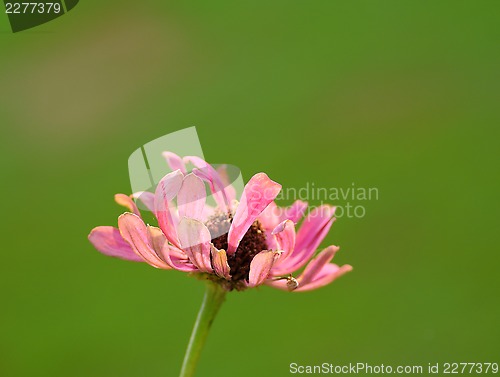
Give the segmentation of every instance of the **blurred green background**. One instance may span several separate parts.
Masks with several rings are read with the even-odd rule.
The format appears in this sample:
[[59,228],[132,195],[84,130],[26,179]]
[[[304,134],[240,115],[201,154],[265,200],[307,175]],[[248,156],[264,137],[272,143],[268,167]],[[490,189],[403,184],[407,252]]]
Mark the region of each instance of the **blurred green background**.
[[114,225],[122,209],[113,202],[114,193],[130,191],[127,164],[129,154],[144,143],[179,129],[196,125],[207,160],[240,166],[246,179],[263,170],[285,187],[303,187],[308,181],[323,187],[378,187],[380,200],[365,201],[366,216],[361,219],[343,217],[335,223],[325,243],[342,246],[335,262],[354,265],[354,271],[326,288],[305,294],[290,294],[268,288],[230,294],[212,330],[198,370],[200,376],[287,376],[291,361],[302,364],[363,362],[390,365],[444,362],[499,362],[500,334],[498,215],[500,8],[499,1],[289,1],[84,1],[68,14],[40,27],[12,35],[6,17],[0,16],[0,106],[2,190],[3,194],[0,332],[0,376],[176,376],[203,293],[203,284],[178,272],[163,271],[102,256],[89,245],[86,234],[96,225]]

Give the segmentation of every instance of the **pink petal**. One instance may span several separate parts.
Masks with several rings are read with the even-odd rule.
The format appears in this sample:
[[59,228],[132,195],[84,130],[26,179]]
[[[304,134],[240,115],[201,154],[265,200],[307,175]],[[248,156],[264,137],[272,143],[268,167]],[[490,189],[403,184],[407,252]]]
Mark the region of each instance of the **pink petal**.
[[202,217],[202,221],[204,221],[205,222],[208,218],[214,214],[215,210],[215,208],[207,204],[206,203],[203,209]]
[[299,286],[308,284],[317,276],[324,266],[330,262],[333,258],[335,254],[339,249],[339,247],[331,245],[322,251],[314,258],[308,263],[306,267],[302,273],[297,279]]
[[280,248],[276,239],[276,238],[272,233],[272,231],[266,230],[264,230],[265,237],[266,241],[267,249],[270,250],[280,250]]
[[186,174],[187,173],[185,165],[183,159],[176,154],[175,153],[166,151],[162,153],[163,157],[166,159],[167,163],[172,170],[172,171],[179,170],[184,174]]
[[150,265],[157,268],[170,269],[170,266],[162,260],[154,249],[150,233],[141,218],[134,214],[130,213],[124,213],[118,219],[118,226],[123,239],[128,242],[134,252],[145,260]]
[[250,265],[249,279],[248,286],[250,287],[254,287],[263,283],[267,279],[275,261],[279,257],[280,253],[275,251],[260,251],[253,259]]
[[163,247],[161,251],[162,259],[164,259],[168,265],[174,269],[184,272],[195,272],[199,271],[197,267],[193,265],[188,257],[182,250],[178,249],[174,246],[170,245],[167,242]]
[[130,246],[122,237],[118,229],[111,226],[99,226],[92,230],[88,237],[89,240],[96,249],[107,256],[115,257],[131,261],[140,262],[144,262],[144,259],[135,254]]
[[270,203],[262,213],[259,217],[259,221],[260,221],[264,229],[269,230],[273,230],[278,224],[287,219],[292,221],[296,224],[301,220],[305,213],[307,209],[308,203],[303,201],[297,200],[290,206],[286,208],[278,207],[275,202]]
[[332,225],[335,220],[333,217],[335,211],[335,207],[324,205],[313,209],[303,222],[297,234],[295,248],[293,252],[280,266],[281,273],[286,274],[291,273],[304,266],[314,254],[317,248],[326,236]]
[[277,242],[278,249],[283,252],[280,258],[275,264],[273,268],[273,275],[278,275],[282,274],[279,266],[286,261],[286,259],[290,256],[294,249],[296,237],[294,223],[290,220],[286,220],[281,223],[273,230],[272,235],[276,240]]
[[210,188],[216,202],[219,207],[222,211],[227,211],[230,206],[230,202],[227,195],[225,191],[225,186],[216,170],[212,166],[202,159],[198,157],[194,156],[186,156],[183,161],[192,163],[197,168],[192,171],[195,175],[209,183]]
[[286,291],[290,291],[290,290],[287,285],[287,281],[284,277],[284,279],[275,280],[269,279],[266,282],[265,280],[265,284],[271,287],[282,290]]
[[[322,205],[312,210],[302,224],[298,232],[297,236],[297,240],[296,249],[301,250],[307,247],[312,243],[317,242],[317,236],[321,231],[330,221],[334,217],[335,207],[330,206],[326,205]],[[323,240],[319,240],[318,244]]]
[[230,203],[228,198],[224,190],[223,186],[218,184],[214,174],[210,170],[211,166],[210,168],[202,168],[200,169],[196,168],[192,171],[195,175],[209,183],[209,186],[212,193],[214,199],[219,209],[224,212],[228,211],[230,207]]
[[231,278],[230,271],[230,267],[227,261],[227,255],[225,250],[219,250],[211,244],[211,248],[212,262],[215,273],[219,276],[228,280],[232,279]]
[[220,178],[222,183],[224,186],[224,190],[227,196],[229,203],[236,199],[236,191],[234,187],[233,185],[232,187],[231,181],[229,177],[227,166],[225,163],[224,165],[220,165],[216,170]]
[[116,203],[125,207],[138,216],[141,216],[139,211],[135,203],[130,196],[123,194],[116,194],[114,197]]
[[277,206],[275,202],[273,201],[265,208],[259,216],[258,219],[264,229],[270,231],[270,232],[276,228],[281,221],[281,215],[280,213],[281,209]]
[[275,229],[280,223],[279,209],[274,201],[269,204],[259,216],[257,220],[259,221],[264,231],[266,238],[266,242],[268,250],[279,250],[280,248],[277,242],[276,237],[272,234]]
[[252,177],[245,187],[239,204],[233,219],[228,235],[228,255],[233,254],[237,248],[241,240],[251,225],[268,205],[275,199],[281,189],[281,185],[273,181],[264,173],[258,173]]
[[168,174],[160,180],[157,186],[155,194],[155,213],[159,226],[169,241],[175,246],[180,247],[177,232],[177,216],[173,202],[174,197],[177,195],[182,185],[184,176],[180,170],[177,170]]
[[[339,267],[338,265],[329,263],[332,259],[339,248],[335,246],[329,246],[321,252],[313,259],[308,264],[300,276],[296,279],[298,286],[294,291],[306,291],[316,289],[328,284],[342,275],[352,270],[352,266],[346,265]],[[279,289],[285,290],[289,290],[285,279],[281,279],[279,280],[268,280],[266,284]]]
[[[329,263],[339,249],[337,246],[329,246],[316,256],[306,267],[301,275],[296,279],[298,286],[294,291],[307,291],[319,288],[330,283],[347,272],[352,270],[352,266],[346,265],[339,267],[338,265]],[[280,280],[268,280],[266,284],[279,289],[286,290],[290,290],[286,284],[286,279],[282,279]]]
[[202,221],[206,195],[205,186],[202,180],[193,174],[191,173],[185,176],[181,187],[177,195],[177,201],[179,218],[187,217]]
[[269,278],[265,283],[265,284],[274,288],[290,292],[291,291],[293,291],[297,289],[298,283],[296,279],[291,276],[283,276],[285,277],[277,278],[279,277],[273,278]]
[[213,272],[210,259],[211,251],[211,236],[209,230],[204,224],[197,220],[191,219],[184,217],[180,222],[178,226],[178,233],[181,247],[195,266],[203,272]]
[[312,290],[317,289],[324,286],[329,284],[341,276],[353,269],[350,265],[344,265],[340,267],[335,264],[326,264],[315,276],[309,283],[305,284],[299,286],[295,291],[299,292]]
[[161,252],[164,247],[168,242],[165,236],[161,230],[161,229],[153,226],[147,225],[146,225],[151,245],[153,250],[158,257],[164,261],[165,261]]
[[154,204],[155,196],[153,193],[145,191],[139,191],[141,192],[134,193],[132,196],[137,200],[141,202],[150,212],[155,213],[155,208]]
[[281,217],[281,221],[288,219],[292,221],[296,224],[301,220],[305,213],[307,209],[308,205],[308,203],[300,200],[297,200],[290,206],[284,209],[282,214]]
[[185,272],[196,272],[198,270],[190,261],[187,255],[181,250],[169,244],[161,229],[152,226],[148,226],[148,230],[153,247],[158,257],[167,263],[171,268]]
[[291,253],[294,249],[296,237],[294,223],[290,220],[286,220],[281,223],[273,230],[272,234],[276,237],[280,250],[284,252],[284,256],[289,253]]

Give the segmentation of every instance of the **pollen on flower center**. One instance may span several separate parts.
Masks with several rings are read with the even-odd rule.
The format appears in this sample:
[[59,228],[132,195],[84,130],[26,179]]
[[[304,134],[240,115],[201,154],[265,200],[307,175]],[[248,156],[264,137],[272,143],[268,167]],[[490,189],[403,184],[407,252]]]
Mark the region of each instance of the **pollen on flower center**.
[[[249,278],[250,264],[255,256],[260,252],[267,249],[266,236],[260,223],[257,219],[248,230],[240,242],[236,252],[228,257],[228,263],[230,268],[231,280],[235,283]],[[208,219],[206,225],[212,236],[212,242],[217,249],[228,250],[228,231],[233,217],[229,214],[218,212]]]

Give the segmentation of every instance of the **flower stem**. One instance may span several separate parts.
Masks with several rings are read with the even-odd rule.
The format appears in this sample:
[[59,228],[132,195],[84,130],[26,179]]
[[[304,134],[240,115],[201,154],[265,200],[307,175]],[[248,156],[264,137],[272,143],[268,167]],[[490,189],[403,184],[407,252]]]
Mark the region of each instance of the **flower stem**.
[[209,280],[207,280],[207,286],[201,307],[198,314],[188,345],[180,374],[180,377],[193,377],[196,367],[211,326],[225,298],[226,290],[219,284]]

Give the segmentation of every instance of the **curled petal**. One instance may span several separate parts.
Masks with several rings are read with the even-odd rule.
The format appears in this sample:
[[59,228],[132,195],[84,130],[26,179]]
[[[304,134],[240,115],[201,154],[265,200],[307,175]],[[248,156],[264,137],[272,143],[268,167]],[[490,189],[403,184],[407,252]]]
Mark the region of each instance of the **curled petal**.
[[170,269],[170,266],[159,257],[153,246],[153,241],[150,233],[146,225],[141,218],[134,214],[130,213],[124,213],[118,219],[118,226],[123,239],[128,242],[134,252],[145,260],[150,265],[157,268]]
[[316,274],[311,281],[305,284],[299,286],[295,291],[299,292],[304,291],[314,290],[327,285],[346,273],[352,270],[352,267],[349,265],[344,265],[340,267],[335,264],[328,263],[321,268]]
[[190,261],[186,254],[181,250],[169,244],[161,229],[151,226],[147,226],[153,248],[159,258],[167,263],[171,268],[185,272],[194,272],[198,270]]
[[161,229],[153,226],[147,225],[147,229],[152,248],[158,257],[164,261],[165,261],[161,252],[161,251],[166,243],[168,244],[168,242],[165,236],[161,230]]
[[280,250],[284,252],[282,258],[293,251],[294,249],[296,237],[295,232],[295,228],[294,223],[290,220],[286,220],[281,223],[273,230],[272,234],[276,237]]
[[284,209],[282,214],[281,215],[281,221],[288,219],[292,221],[296,224],[301,220],[305,213],[307,209],[308,205],[308,203],[300,200],[296,200],[292,205]]
[[185,165],[183,159],[176,154],[175,153],[166,151],[162,153],[163,157],[166,159],[167,163],[172,170],[172,171],[179,170],[184,174],[186,174],[187,173]]
[[178,228],[178,233],[181,247],[194,265],[201,271],[211,273],[213,270],[211,266],[210,256],[211,254],[211,236],[209,230],[204,224],[197,220],[184,217],[180,222]]
[[177,195],[177,199],[179,218],[187,217],[202,221],[206,196],[205,186],[202,180],[193,174],[191,173],[185,176],[181,187]]
[[161,251],[162,259],[164,259],[169,266],[179,271],[186,272],[194,272],[199,271],[197,267],[193,265],[187,255],[181,250],[165,242]]
[[249,279],[248,286],[253,287],[257,286],[261,284],[267,279],[275,261],[279,258],[280,252],[273,251],[269,251],[265,250],[257,254],[253,259],[250,265]]
[[306,267],[302,273],[297,279],[299,286],[305,285],[311,282],[317,276],[324,266],[332,260],[335,254],[339,249],[339,247],[331,245],[322,251],[314,258],[308,263]]
[[99,226],[92,230],[88,237],[89,240],[98,251],[108,256],[120,258],[126,260],[137,262],[144,262],[143,258],[135,254],[131,247],[122,237],[119,230],[117,228],[110,226]]
[[281,273],[286,274],[291,273],[304,266],[314,254],[317,248],[326,236],[335,220],[333,217],[335,211],[335,207],[324,205],[313,209],[303,222],[297,234],[295,246],[294,250],[280,266]]
[[195,175],[209,183],[209,185],[214,198],[217,203],[218,207],[223,211],[227,211],[230,207],[231,204],[225,190],[225,186],[221,178],[216,170],[212,166],[202,159],[196,156],[186,156],[183,161],[192,163],[196,168],[192,171]]
[[264,229],[270,231],[270,232],[276,228],[281,221],[280,209],[273,200],[264,210],[263,210],[258,219]]
[[159,226],[169,241],[175,246],[180,247],[177,232],[177,223],[178,221],[177,216],[173,202],[174,197],[178,194],[182,184],[184,176],[180,170],[176,170],[162,178],[158,184],[155,193],[155,213]]
[[116,203],[120,205],[125,207],[138,216],[141,216],[139,211],[138,208],[133,200],[130,196],[123,194],[116,194],[114,198]]
[[[137,192],[132,195],[135,199],[141,202],[150,212],[155,213],[155,205],[154,207],[155,196],[153,193],[145,191],[139,191],[141,192]],[[145,209],[142,206],[141,209]]]
[[232,184],[228,173],[228,169],[226,164],[224,164],[219,166],[216,170],[220,178],[222,183],[224,186],[224,190],[227,196],[229,203],[233,202],[232,201],[237,199],[236,194],[236,190]]
[[301,250],[315,244],[319,245],[322,239],[318,240],[318,236],[332,219],[336,208],[325,204],[314,209],[307,217],[302,224],[297,235],[296,249]]
[[272,235],[276,240],[277,245],[279,250],[283,252],[281,256],[273,268],[273,274],[281,274],[280,270],[280,264],[285,263],[286,259],[290,256],[294,249],[296,236],[294,223],[290,220],[286,220],[281,223],[273,230]]
[[219,276],[228,280],[232,279],[231,278],[230,271],[230,267],[227,261],[227,255],[225,250],[219,250],[211,243],[211,248],[212,262],[215,273]]
[[276,214],[275,210],[279,212],[279,209],[274,202],[271,202],[261,214],[258,218],[258,220],[264,230],[264,233],[266,237],[266,242],[268,250],[280,250],[277,240],[273,232],[279,224],[280,217]]
[[266,241],[267,249],[272,250],[281,250],[279,246],[275,236],[272,233],[272,231],[266,230],[264,230],[265,239]]
[[[321,252],[313,259],[308,264],[300,276],[296,279],[297,287],[294,291],[307,291],[319,288],[326,285],[346,273],[352,270],[352,266],[346,265],[340,267],[335,264],[329,263],[339,249],[337,246],[329,246]],[[268,280],[266,284],[282,290],[290,290],[290,288],[287,284],[287,280],[283,279],[277,280]]]
[[268,205],[275,199],[281,189],[281,185],[273,181],[264,173],[258,173],[252,177],[245,187],[239,204],[233,219],[228,235],[228,255],[234,254],[241,240],[251,225]]
[[290,220],[296,224],[301,220],[305,213],[307,209],[308,203],[300,200],[296,200],[291,206],[284,208],[278,207],[274,201],[269,204],[259,217],[259,221],[260,221],[264,229],[268,230],[272,230],[285,220]]

